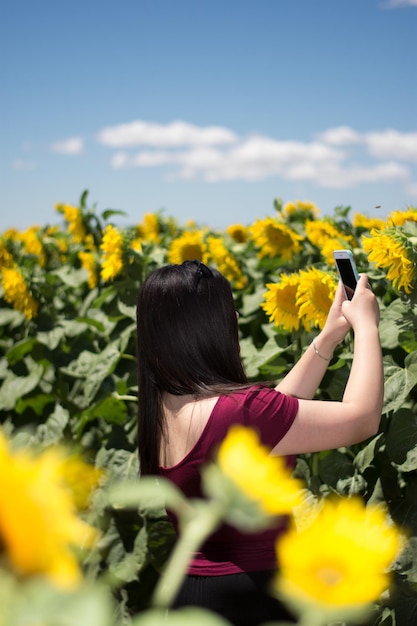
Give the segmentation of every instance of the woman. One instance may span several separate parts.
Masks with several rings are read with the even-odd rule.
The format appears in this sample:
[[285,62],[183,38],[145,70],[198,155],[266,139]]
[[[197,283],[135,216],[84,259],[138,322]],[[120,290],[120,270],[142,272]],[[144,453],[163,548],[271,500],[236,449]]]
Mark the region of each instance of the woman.
[[[323,329],[285,378],[274,388],[248,383],[240,357],[237,318],[230,283],[218,272],[197,261],[187,261],[182,264],[162,267],[147,277],[139,293],[137,310],[139,405],[138,441],[142,475],[158,474],[166,477],[180,487],[187,497],[200,497],[199,469],[224,438],[231,424],[240,423],[257,429],[262,443],[270,448],[271,454],[287,456],[353,445],[377,433],[383,401],[383,371],[378,329],[380,308],[364,274],[360,277],[353,300],[347,302],[340,284]],[[220,614],[237,626],[254,626],[268,621],[288,618],[284,609],[268,595],[268,582],[276,566],[274,544],[282,526],[257,534],[245,535],[225,525],[209,539],[191,561],[188,573],[175,605],[200,605]],[[353,361],[342,402],[312,400],[335,348],[352,328],[355,336]]]

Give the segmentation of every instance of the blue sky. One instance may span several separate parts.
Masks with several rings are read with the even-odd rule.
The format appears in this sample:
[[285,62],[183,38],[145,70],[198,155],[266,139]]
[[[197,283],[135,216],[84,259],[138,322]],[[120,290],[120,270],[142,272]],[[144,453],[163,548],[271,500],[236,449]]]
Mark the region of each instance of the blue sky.
[[5,0],[0,28],[0,52],[3,60],[0,132],[0,229],[60,222],[54,207],[57,202],[77,204],[83,189],[89,189],[89,205],[96,204],[98,213],[110,207],[127,212],[126,224],[140,222],[144,213],[162,209],[182,223],[190,218],[219,229],[236,222],[246,223],[272,214],[275,196],[287,201],[311,200],[319,206],[323,215],[331,213],[336,205],[352,205],[352,212],[383,216],[417,202],[417,0],[99,0],[47,1]]

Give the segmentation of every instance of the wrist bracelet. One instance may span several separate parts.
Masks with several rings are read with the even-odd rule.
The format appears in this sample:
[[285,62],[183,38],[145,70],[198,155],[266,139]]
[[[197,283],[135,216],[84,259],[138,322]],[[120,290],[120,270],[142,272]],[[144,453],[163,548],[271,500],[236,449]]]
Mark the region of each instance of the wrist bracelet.
[[312,341],[312,345],[316,355],[323,360],[327,362],[329,362],[331,361],[331,357],[329,358],[326,357],[321,354],[320,353],[317,348],[315,342],[314,338]]

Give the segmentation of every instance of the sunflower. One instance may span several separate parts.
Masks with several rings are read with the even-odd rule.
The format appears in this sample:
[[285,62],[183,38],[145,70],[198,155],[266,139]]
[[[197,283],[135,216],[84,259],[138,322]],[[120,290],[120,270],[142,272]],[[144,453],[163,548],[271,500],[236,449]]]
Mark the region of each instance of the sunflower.
[[275,581],[277,590],[288,598],[331,610],[344,607],[356,607],[376,601],[390,583],[389,567],[397,556],[404,543],[397,528],[391,524],[389,517],[383,508],[376,505],[366,507],[358,497],[349,499],[325,500],[322,507],[312,515],[309,523],[298,529],[294,527],[278,540],[276,547],[280,570]]
[[40,230],[38,226],[32,226],[26,230],[19,233],[17,238],[22,242],[24,251],[27,255],[32,255],[38,258],[39,265],[44,268],[46,264],[46,256],[44,248],[41,241],[41,237]]
[[143,222],[137,226],[137,232],[138,238],[144,241],[156,243],[156,244],[160,243],[161,238],[160,229],[160,223],[158,215],[154,213],[146,213],[143,218]]
[[317,218],[320,212],[319,208],[312,202],[308,201],[302,201],[298,200],[295,202],[289,202],[284,205],[282,209],[281,214],[285,217],[290,221],[297,221],[304,222],[307,220],[313,220]]
[[301,251],[301,242],[304,238],[278,220],[268,217],[268,218],[256,220],[253,225],[249,228],[250,235],[258,249],[258,258],[272,257],[271,258],[277,257],[284,261],[291,261],[295,255]]
[[239,425],[234,425],[229,430],[219,449],[218,456],[218,464],[223,473],[233,482],[250,501],[256,502],[263,512],[269,515],[283,515],[291,513],[293,508],[302,502],[302,483],[291,475],[292,471],[285,463],[283,458],[271,455],[269,449],[262,445],[256,432],[249,428]]
[[329,266],[334,264],[333,252],[336,250],[347,249],[352,249],[352,237],[341,237],[335,238],[330,238],[324,241],[323,242],[320,251],[322,257]]
[[[43,575],[58,587],[71,587],[81,582],[81,571],[73,548],[90,547],[98,536],[95,530],[77,517],[76,501],[85,506],[86,498],[98,481],[98,473],[80,460],[67,459],[58,449],[50,449],[38,454],[26,449],[13,451],[0,430],[0,482],[2,486],[2,495],[0,507],[0,544],[11,567],[19,576]],[[75,483],[74,476],[79,484]]]
[[385,228],[386,224],[385,220],[381,218],[375,217],[372,218],[362,214],[356,213],[353,217],[352,221],[352,225],[356,228],[364,229],[369,231],[374,228],[381,229]]
[[268,290],[263,296],[265,301],[260,305],[268,316],[270,322],[273,322],[275,326],[281,327],[289,332],[298,330],[300,326],[300,316],[299,307],[297,304],[297,291],[299,283],[299,274],[293,274],[288,275],[282,274],[278,283],[268,283],[266,286]]
[[248,239],[249,235],[247,227],[241,224],[232,224],[227,227],[226,231],[231,238],[238,243],[245,243]]
[[306,236],[312,244],[318,248],[322,248],[325,243],[330,239],[349,238],[333,224],[329,221],[323,220],[308,220],[305,225]]
[[88,274],[88,284],[91,289],[96,288],[98,279],[97,274],[97,262],[95,253],[84,251],[80,251],[78,254],[79,260],[80,258],[82,268],[86,270]]
[[33,297],[27,284],[26,283],[20,270],[17,266],[10,267],[1,267],[1,280],[3,288],[3,298],[17,310],[22,312],[29,321],[36,316],[38,312],[38,304]]
[[4,267],[8,268],[12,267],[14,263],[12,254],[10,253],[4,240],[0,238],[0,267]]
[[409,238],[400,229],[386,229],[382,231],[371,231],[370,237],[364,237],[362,241],[362,246],[365,251],[369,252],[369,260],[375,263],[376,266],[387,271],[387,279],[398,289],[403,289],[405,293],[410,294],[414,288],[416,277],[415,267],[416,257],[415,249]]
[[57,204],[55,208],[59,212],[63,214],[65,220],[68,224],[68,232],[72,235],[74,243],[81,243],[84,239],[86,235],[86,229],[83,222],[83,216],[82,212],[79,208],[66,204]]
[[299,272],[299,282],[297,290],[297,298],[296,303],[299,308],[299,312],[304,326],[306,330],[310,330],[312,327],[323,328],[336,292],[337,284],[333,277],[327,273],[316,268],[310,268]]
[[208,257],[217,267],[220,272],[232,283],[236,289],[243,289],[246,285],[246,278],[243,274],[235,258],[230,253],[226,247],[222,238],[220,237],[211,236],[207,238]]
[[187,231],[172,241],[171,245],[168,251],[168,262],[175,264],[180,264],[187,260],[196,260],[205,261],[205,256],[207,249],[207,247],[203,239],[203,233],[197,230],[195,231]]
[[122,257],[123,253],[123,237],[117,228],[109,224],[106,227],[100,248],[103,254],[103,258],[101,264],[101,277],[105,282],[114,280],[119,273],[123,270],[123,261]]
[[405,211],[395,211],[389,214],[387,222],[388,222],[388,226],[401,226],[405,224],[405,222],[409,221],[413,222],[417,222],[417,208],[410,207]]

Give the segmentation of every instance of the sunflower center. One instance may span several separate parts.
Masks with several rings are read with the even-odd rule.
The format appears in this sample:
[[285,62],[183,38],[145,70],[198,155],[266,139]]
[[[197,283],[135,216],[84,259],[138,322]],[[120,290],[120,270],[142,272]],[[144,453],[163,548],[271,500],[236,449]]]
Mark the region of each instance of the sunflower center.
[[326,567],[322,567],[317,570],[316,574],[318,579],[326,585],[330,587],[339,584],[343,579],[343,572],[335,567],[328,566]]

